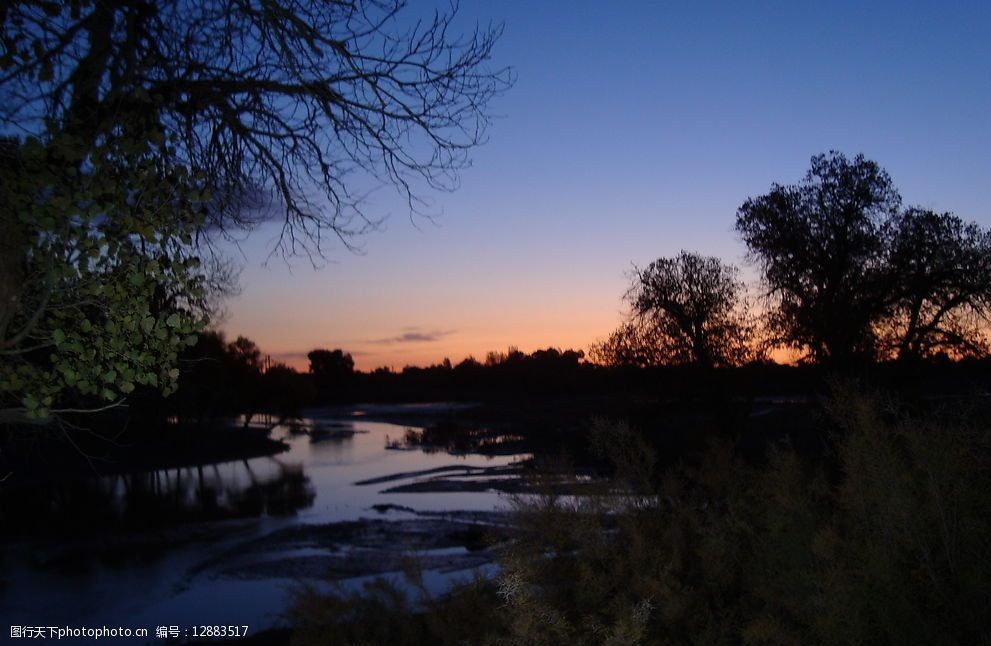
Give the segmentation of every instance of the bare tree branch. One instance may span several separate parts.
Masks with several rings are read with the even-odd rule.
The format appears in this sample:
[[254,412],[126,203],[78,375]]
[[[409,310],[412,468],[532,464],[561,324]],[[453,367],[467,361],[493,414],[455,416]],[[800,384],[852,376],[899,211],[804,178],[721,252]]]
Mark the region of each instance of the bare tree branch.
[[166,1],[80,0],[55,6],[25,0],[12,5],[3,16],[5,37],[0,44],[0,125],[40,132],[54,124],[63,132],[89,141],[139,120],[160,125],[176,161],[202,173],[204,187],[212,190],[210,226],[229,235],[275,213],[285,221],[277,250],[284,254],[322,255],[327,232],[352,249],[354,236],[375,227],[378,220],[367,213],[361,197],[377,185],[394,186],[405,199],[411,214],[424,212],[421,189],[450,190],[458,186],[460,170],[470,165],[469,151],[485,141],[489,102],[514,81],[510,69],[488,67],[501,26],[478,27],[466,36],[454,35],[457,7],[419,19],[403,0],[170,0]]

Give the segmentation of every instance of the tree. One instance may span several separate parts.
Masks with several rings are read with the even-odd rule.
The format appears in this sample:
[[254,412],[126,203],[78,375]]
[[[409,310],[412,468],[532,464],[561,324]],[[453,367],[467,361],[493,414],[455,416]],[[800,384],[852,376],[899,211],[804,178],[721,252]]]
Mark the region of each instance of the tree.
[[767,194],[747,200],[737,211],[736,228],[762,269],[769,296],[774,305],[768,321],[778,341],[809,352],[816,361],[845,365],[858,358],[869,357],[875,352],[874,325],[887,307],[886,278],[882,230],[886,222],[897,214],[901,200],[886,171],[860,154],[851,161],[837,151],[814,156],[803,182],[789,186],[774,185]]
[[926,357],[942,352],[955,356],[982,356],[988,353],[987,329],[991,320],[991,233],[972,223],[966,223],[952,214],[914,208],[900,214],[889,223],[887,239],[888,254],[886,259],[891,289],[891,308],[877,328],[885,354],[905,359]]
[[682,251],[677,257],[657,259],[644,269],[636,270],[632,286],[625,296],[631,307],[630,318],[611,339],[596,349],[598,358],[607,357],[607,363],[668,364],[694,364],[707,367],[740,364],[749,357],[752,328],[747,319],[744,286],[737,278],[737,269],[724,263],[717,258]]
[[242,367],[244,370],[260,374],[262,371],[262,362],[261,351],[254,341],[243,336],[238,336],[235,340],[228,345],[227,353],[231,358],[235,365]]
[[472,148],[484,140],[488,100],[510,85],[509,71],[484,69],[500,29],[477,30],[467,38],[453,37],[453,11],[419,23],[408,18],[402,0],[207,1],[23,0],[0,7],[0,132],[18,135],[4,150],[0,278],[0,420],[48,419],[53,411],[95,410],[118,403],[139,384],[159,388],[167,394],[175,388],[179,347],[206,324],[212,277],[200,267],[198,255],[214,230],[231,233],[277,211],[284,222],[278,250],[319,255],[328,232],[345,240],[373,222],[361,209],[363,193],[381,182],[397,187],[414,211],[421,205],[417,187],[453,188]]
[[[354,362],[352,356],[339,349],[332,350],[316,349],[307,354],[310,364],[310,371],[316,387],[321,394],[326,394],[332,391],[338,391],[350,384],[354,374]],[[340,395],[339,391],[335,393],[336,395]]]
[[589,354],[595,362],[609,366],[646,368],[666,365],[670,360],[664,349],[664,345],[652,320],[630,315],[607,339],[591,345]]
[[262,376],[262,383],[263,403],[267,412],[276,416],[280,423],[287,419],[299,417],[304,406],[312,400],[313,393],[312,384],[302,375],[293,368],[282,363],[274,363],[265,370]]
[[45,145],[35,138],[22,143],[9,140],[2,146],[0,186],[0,229],[3,239],[0,316],[0,423],[46,422],[60,415],[101,410],[118,405],[138,386],[156,388],[167,394],[176,388],[178,352],[193,341],[209,311],[209,289],[197,257],[189,251],[190,234],[199,222],[195,191],[184,168],[171,166],[156,154],[155,144],[139,136],[108,137],[89,151],[66,137]]
[[0,124],[7,129],[71,137],[85,148],[134,123],[154,125],[166,142],[164,153],[170,164],[198,171],[201,187],[211,190],[208,224],[222,228],[252,224],[260,213],[280,211],[284,223],[279,250],[319,254],[327,232],[345,241],[375,222],[361,209],[364,193],[382,183],[397,187],[415,212],[423,204],[416,187],[453,188],[472,148],[484,140],[489,100],[512,84],[509,70],[485,68],[501,29],[477,29],[468,37],[454,36],[454,11],[418,21],[401,0],[271,0],[65,1],[24,0],[6,5],[0,14]]

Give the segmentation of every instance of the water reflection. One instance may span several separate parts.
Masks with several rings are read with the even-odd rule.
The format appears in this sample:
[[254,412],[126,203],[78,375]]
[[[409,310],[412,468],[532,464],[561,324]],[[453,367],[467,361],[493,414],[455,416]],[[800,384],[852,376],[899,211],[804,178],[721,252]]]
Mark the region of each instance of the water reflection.
[[356,419],[344,420],[317,416],[283,427],[277,427],[272,435],[288,444],[289,450],[274,456],[220,463],[34,484],[8,484],[0,488],[0,523],[5,529],[3,541],[35,536],[79,536],[172,528],[200,522],[263,517],[292,517],[302,514],[307,522],[328,522],[355,519],[382,504],[411,505],[419,510],[490,509],[499,502],[494,492],[452,490],[444,496],[393,496],[390,490],[398,484],[369,486],[377,477],[409,472],[412,481],[418,472],[454,464],[471,468],[504,467],[526,457],[518,437],[478,428],[463,428],[447,422],[419,428]]
[[221,520],[265,515],[276,516],[292,515],[312,505],[316,493],[301,464],[284,463],[272,457],[208,465],[64,481],[31,486],[0,488],[0,523],[5,529],[6,537],[58,533],[82,534],[150,529],[206,520]]
[[386,448],[396,450],[415,449],[430,453],[442,452],[452,455],[512,455],[524,452],[523,437],[485,428],[467,428],[451,421],[442,421],[424,428],[406,428],[402,436],[396,439],[386,436]]
[[[528,455],[510,455],[511,438],[503,441],[486,433],[472,434],[466,445],[453,440],[455,435],[444,429],[426,432],[400,450],[387,450],[388,438],[405,437],[407,426],[374,421],[350,411],[318,412],[295,426],[277,428],[273,437],[284,440],[290,449],[275,456],[46,484],[0,488],[0,522],[6,537],[0,545],[0,623],[27,625],[78,625],[95,622],[114,623],[130,617],[136,625],[183,624],[223,621],[263,626],[275,623],[286,598],[287,579],[238,577],[238,557],[248,545],[260,545],[278,532],[345,521],[408,520],[432,512],[491,510],[501,505],[500,493],[486,486],[453,487],[416,493],[418,484],[450,470],[469,472],[491,469],[510,469]],[[288,557],[284,547],[275,546],[265,558],[277,562]],[[394,546],[398,553],[408,548],[400,541]]]

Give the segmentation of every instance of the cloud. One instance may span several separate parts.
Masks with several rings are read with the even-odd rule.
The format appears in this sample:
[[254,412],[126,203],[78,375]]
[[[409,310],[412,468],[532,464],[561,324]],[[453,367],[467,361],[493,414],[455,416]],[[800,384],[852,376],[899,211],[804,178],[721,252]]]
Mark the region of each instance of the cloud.
[[419,328],[411,327],[406,327],[404,332],[398,336],[386,338],[370,340],[366,343],[382,345],[387,345],[411,343],[435,342],[456,332],[456,330],[441,330],[419,331]]

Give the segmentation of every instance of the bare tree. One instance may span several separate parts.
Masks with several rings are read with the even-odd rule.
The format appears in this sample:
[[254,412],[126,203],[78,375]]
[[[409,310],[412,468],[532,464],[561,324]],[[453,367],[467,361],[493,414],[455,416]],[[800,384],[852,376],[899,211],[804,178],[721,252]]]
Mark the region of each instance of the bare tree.
[[889,222],[887,240],[888,253],[887,262],[890,290],[890,310],[877,327],[884,354],[904,359],[921,358],[940,353],[958,357],[986,355],[989,349],[987,334],[991,319],[991,232],[948,213],[939,213],[922,209],[908,209]]
[[60,2],[24,0],[0,8],[0,124],[7,133],[70,138],[84,146],[139,126],[162,140],[172,163],[193,170],[207,192],[209,223],[225,230],[253,224],[261,213],[279,210],[284,223],[278,249],[284,253],[320,254],[328,232],[351,246],[351,237],[375,223],[362,207],[362,192],[374,183],[397,186],[414,213],[422,209],[421,188],[453,189],[472,149],[484,140],[490,99],[511,85],[511,71],[486,67],[501,27],[478,28],[465,37],[455,35],[456,8],[418,20],[403,0],[73,0]]
[[609,337],[592,345],[589,352],[590,357],[597,363],[613,366],[645,368],[665,365],[670,362],[670,357],[666,354],[661,336],[652,320],[637,316],[628,316]]
[[737,279],[738,270],[716,258],[682,251],[677,257],[658,259],[643,269],[636,269],[633,283],[625,297],[631,307],[630,317],[610,339],[594,349],[593,356],[608,363],[642,365],[685,364],[690,363],[706,367],[736,365],[745,362],[752,353],[751,343],[753,328],[748,318],[743,283]]

